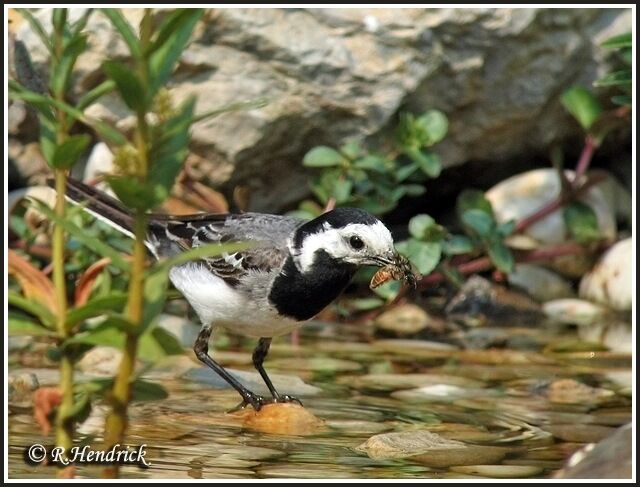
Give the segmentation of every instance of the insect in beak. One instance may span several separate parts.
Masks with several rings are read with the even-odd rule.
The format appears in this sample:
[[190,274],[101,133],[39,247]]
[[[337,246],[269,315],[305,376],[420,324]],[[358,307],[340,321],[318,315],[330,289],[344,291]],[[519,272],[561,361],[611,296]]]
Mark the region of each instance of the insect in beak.
[[392,262],[385,265],[379,269],[373,277],[370,283],[370,288],[373,289],[391,280],[403,280],[408,284],[415,288],[417,287],[417,279],[412,269],[411,264],[407,258],[397,253],[396,252]]

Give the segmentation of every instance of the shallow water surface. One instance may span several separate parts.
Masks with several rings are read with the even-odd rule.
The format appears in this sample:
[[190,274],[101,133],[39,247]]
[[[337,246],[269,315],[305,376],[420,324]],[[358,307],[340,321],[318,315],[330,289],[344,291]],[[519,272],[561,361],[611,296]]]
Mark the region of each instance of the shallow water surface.
[[[427,342],[387,339],[365,341],[353,324],[325,328],[313,326],[303,332],[299,346],[291,345],[286,337],[276,341],[265,366],[271,373],[295,375],[321,390],[318,394],[302,398],[305,407],[324,422],[322,430],[299,435],[265,434],[247,427],[237,417],[224,413],[239,402],[237,393],[182,377],[185,362],[199,369],[197,364],[182,356],[180,371],[166,367],[148,377],[162,383],[170,392],[168,399],[132,405],[128,445],[146,444],[150,469],[124,466],[120,475],[131,478],[398,478],[549,477],[583,444],[600,441],[618,426],[631,422],[631,368],[629,356],[589,349],[589,345],[575,341],[573,335],[545,329],[521,330],[527,344],[526,349],[461,350],[452,346]],[[357,447],[376,434],[408,431],[425,430],[448,440],[462,442],[464,447],[401,458],[380,458]],[[26,465],[22,457],[26,446],[35,443],[51,444],[51,438],[44,438],[34,423],[31,411],[27,408],[9,415],[9,477],[14,478],[54,477],[55,468]],[[235,369],[251,370],[249,344],[232,351],[220,351],[221,362]],[[80,428],[80,437],[89,443],[104,421],[98,413]],[[77,477],[98,477],[101,469],[94,466],[78,466]],[[570,339],[573,346],[553,348],[553,343]]]

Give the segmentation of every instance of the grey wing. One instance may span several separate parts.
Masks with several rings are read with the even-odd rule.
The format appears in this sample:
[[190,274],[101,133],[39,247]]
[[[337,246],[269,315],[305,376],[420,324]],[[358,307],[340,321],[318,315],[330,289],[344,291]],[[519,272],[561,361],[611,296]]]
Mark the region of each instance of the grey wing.
[[201,259],[211,272],[225,280],[229,285],[236,286],[242,277],[251,272],[268,272],[275,268],[281,267],[288,253],[288,240],[296,228],[302,225],[305,221],[289,217],[252,213],[213,215],[208,214],[174,217],[166,217],[155,215],[152,221],[152,232],[159,244],[165,243],[182,250],[186,250],[210,243],[249,242],[253,244],[251,248],[242,251]]

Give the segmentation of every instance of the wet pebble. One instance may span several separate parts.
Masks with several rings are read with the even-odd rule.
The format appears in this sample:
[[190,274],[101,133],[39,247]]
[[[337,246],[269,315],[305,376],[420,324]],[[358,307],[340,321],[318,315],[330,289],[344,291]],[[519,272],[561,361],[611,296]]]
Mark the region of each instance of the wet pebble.
[[33,404],[33,392],[40,387],[40,384],[37,377],[34,373],[26,372],[11,374],[8,378],[8,402],[10,408],[30,408]]
[[483,389],[462,387],[446,384],[436,384],[414,389],[393,392],[390,396],[404,401],[413,402],[440,401],[448,402],[462,398],[484,396],[498,396],[502,394],[496,389]]
[[614,392],[602,388],[592,387],[572,379],[561,379],[551,383],[547,391],[547,397],[551,402],[565,404],[599,404],[608,401],[614,396]]
[[451,467],[450,471],[466,474],[491,478],[521,478],[532,477],[540,474],[544,470],[540,467],[530,466],[506,465],[467,465],[465,466],[457,466]]
[[[322,389],[306,383],[297,376],[274,374],[268,374],[277,390],[283,394],[288,394],[294,396],[312,396],[320,393]],[[208,367],[202,367],[189,370],[183,375],[186,379],[206,384],[218,389],[229,389],[230,385]],[[258,394],[269,395],[269,391],[260,375],[256,372],[251,372],[232,369],[225,369],[249,389]]]
[[582,278],[579,291],[580,296],[586,299],[600,303],[619,311],[630,311],[634,295],[633,288],[634,279],[632,262],[634,246],[631,237],[618,242],[607,250],[593,269]]
[[361,389],[384,391],[389,391],[439,385],[447,385],[465,388],[479,388],[484,386],[484,382],[455,375],[435,374],[369,374],[361,376],[356,376],[344,377],[340,382],[356,388]]
[[116,348],[107,346],[95,346],[85,354],[77,364],[78,369],[88,374],[103,376],[115,376],[118,370],[122,357],[122,351]]
[[396,333],[400,335],[410,335],[415,334],[427,328],[431,324],[438,324],[440,328],[444,328],[444,322],[435,318],[430,316],[424,309],[414,304],[409,303],[393,307],[376,318],[374,323],[377,329]]
[[263,478],[284,478],[307,479],[329,479],[352,478],[361,477],[362,473],[360,469],[331,464],[331,468],[327,468],[327,464],[320,464],[305,463],[303,464],[288,464],[262,467],[257,470],[258,475]]
[[393,428],[390,424],[353,419],[351,420],[340,420],[334,419],[326,421],[326,426],[344,435],[373,435],[387,431]]
[[240,418],[244,426],[264,433],[283,435],[305,436],[319,433],[325,429],[325,425],[323,421],[317,417],[307,409],[295,403],[278,403],[264,405],[258,412],[250,408],[246,408],[231,415]]
[[571,283],[556,273],[550,270],[540,266],[529,264],[517,264],[513,272],[509,273],[508,278],[509,283],[527,292],[533,298],[539,302],[545,302],[554,299],[568,298],[575,296]]
[[267,365],[272,369],[320,372],[334,373],[341,372],[348,372],[359,371],[363,366],[356,362],[328,357],[311,357],[309,358],[285,358],[270,360]]
[[371,345],[376,349],[380,351],[427,358],[438,357],[447,357],[451,351],[459,350],[457,346],[445,343],[421,340],[397,339],[389,339],[385,340],[377,340]]
[[367,454],[370,458],[377,459],[403,458],[421,453],[429,452],[435,450],[450,450],[456,448],[465,448],[464,444],[454,440],[449,440],[427,430],[417,430],[415,431],[409,431],[393,433],[386,433],[375,435],[357,447],[356,450]]
[[544,427],[548,431],[555,437],[564,441],[582,443],[593,443],[601,440],[613,432],[615,428],[591,424],[586,425],[573,423],[569,424],[552,424]]
[[453,466],[487,464],[492,464],[501,461],[510,449],[500,447],[467,445],[463,448],[458,448],[446,450],[434,450],[424,454],[417,455],[410,457],[412,461],[434,468],[445,468]]

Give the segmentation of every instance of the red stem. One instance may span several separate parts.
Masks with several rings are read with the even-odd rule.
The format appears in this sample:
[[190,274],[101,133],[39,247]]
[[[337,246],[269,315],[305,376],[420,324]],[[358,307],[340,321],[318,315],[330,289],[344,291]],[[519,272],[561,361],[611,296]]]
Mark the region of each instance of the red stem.
[[606,178],[606,174],[596,174],[591,176],[588,180],[578,187],[574,188],[567,194],[561,195],[546,204],[535,212],[519,221],[516,225],[514,233],[521,233],[529,227],[560,208],[569,201],[593,186],[601,182]]
[[[519,255],[516,259],[516,263],[522,263],[542,261],[566,255],[574,255],[579,254],[585,251],[584,247],[574,242],[570,242],[534,250]],[[481,257],[462,264],[457,267],[457,271],[464,275],[485,271],[492,269],[494,265],[488,257]],[[435,272],[423,278],[418,285],[421,290],[432,284],[438,283],[446,279],[443,273]]]
[[597,145],[595,138],[590,134],[585,137],[585,144],[579,159],[576,165],[575,172],[575,177],[573,181],[573,185],[574,189],[577,189],[577,186],[582,177],[586,172],[589,166]]

